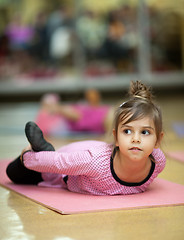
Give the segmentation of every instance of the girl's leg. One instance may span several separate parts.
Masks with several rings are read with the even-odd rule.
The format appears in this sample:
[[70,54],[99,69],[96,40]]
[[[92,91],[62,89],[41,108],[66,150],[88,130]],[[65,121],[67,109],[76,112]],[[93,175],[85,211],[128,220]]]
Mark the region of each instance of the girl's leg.
[[36,152],[43,151],[55,151],[54,147],[50,143],[45,140],[43,134],[41,130],[37,125],[36,123],[32,122],[28,122],[25,127],[25,133],[28,140],[31,145],[32,149]]
[[21,163],[20,156],[19,157],[9,164],[6,170],[6,172],[11,181],[18,184],[32,184],[36,185],[40,182],[43,181],[42,177],[40,172],[38,172],[28,169]]
[[[6,170],[6,172],[8,176],[14,183],[23,184],[37,184],[43,180],[40,172],[37,172],[26,168],[22,163],[19,155],[19,157],[9,164]],[[28,122],[25,127],[25,131],[27,138],[30,143],[33,150],[34,151],[38,152],[39,151],[55,151],[54,147],[44,139],[43,134],[39,127],[33,122]]]

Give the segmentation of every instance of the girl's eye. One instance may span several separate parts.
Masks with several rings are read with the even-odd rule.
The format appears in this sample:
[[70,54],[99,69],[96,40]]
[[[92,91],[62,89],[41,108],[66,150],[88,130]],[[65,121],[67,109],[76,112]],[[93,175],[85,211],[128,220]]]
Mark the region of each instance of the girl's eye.
[[131,130],[129,129],[125,129],[124,132],[126,134],[131,134]]
[[144,135],[149,135],[151,133],[147,130],[143,130],[142,133]]

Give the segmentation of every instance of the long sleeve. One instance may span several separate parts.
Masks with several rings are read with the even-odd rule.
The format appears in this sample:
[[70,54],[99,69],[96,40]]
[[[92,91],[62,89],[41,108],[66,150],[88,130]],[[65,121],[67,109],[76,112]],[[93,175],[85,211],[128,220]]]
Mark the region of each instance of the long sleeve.
[[155,157],[156,165],[156,169],[158,173],[162,172],[165,167],[166,163],[166,159],[164,153],[160,150],[162,149],[157,148],[159,149],[154,149],[152,154],[153,154],[154,159]]
[[69,175],[77,175],[86,174],[91,175],[92,173],[91,163],[93,158],[91,152],[87,150],[82,150],[84,151],[66,152],[44,152],[46,151],[40,152],[26,152],[23,156],[24,161],[24,165],[28,168],[35,171],[42,172],[59,173]]

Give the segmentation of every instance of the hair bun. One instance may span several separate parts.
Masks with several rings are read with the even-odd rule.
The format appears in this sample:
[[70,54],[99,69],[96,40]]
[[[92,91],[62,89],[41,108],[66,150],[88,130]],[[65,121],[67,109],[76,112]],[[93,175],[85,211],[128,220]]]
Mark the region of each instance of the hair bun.
[[130,85],[129,94],[130,97],[135,98],[135,97],[143,99],[150,101],[152,101],[153,97],[150,87],[148,87],[139,81],[134,82],[132,81]]

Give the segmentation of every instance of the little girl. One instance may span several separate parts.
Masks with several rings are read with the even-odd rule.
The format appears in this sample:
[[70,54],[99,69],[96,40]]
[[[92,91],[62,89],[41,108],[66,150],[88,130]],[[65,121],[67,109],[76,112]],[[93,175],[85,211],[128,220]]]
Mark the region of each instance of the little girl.
[[150,184],[164,168],[166,160],[162,151],[158,148],[163,137],[162,124],[162,118],[160,110],[153,102],[151,93],[148,87],[138,81],[131,83],[129,94],[131,98],[119,106],[116,112],[115,117],[113,133],[114,137],[114,145],[99,141],[84,141],[72,143],[62,147],[57,151],[54,150],[53,146],[44,139],[42,132],[34,122],[27,122],[25,130],[26,135],[31,146],[23,150],[22,154],[7,167],[7,174],[12,181],[19,184],[37,184],[40,186],[66,188],[70,191],[87,194],[100,195],[133,194],[143,192],[147,189]]

